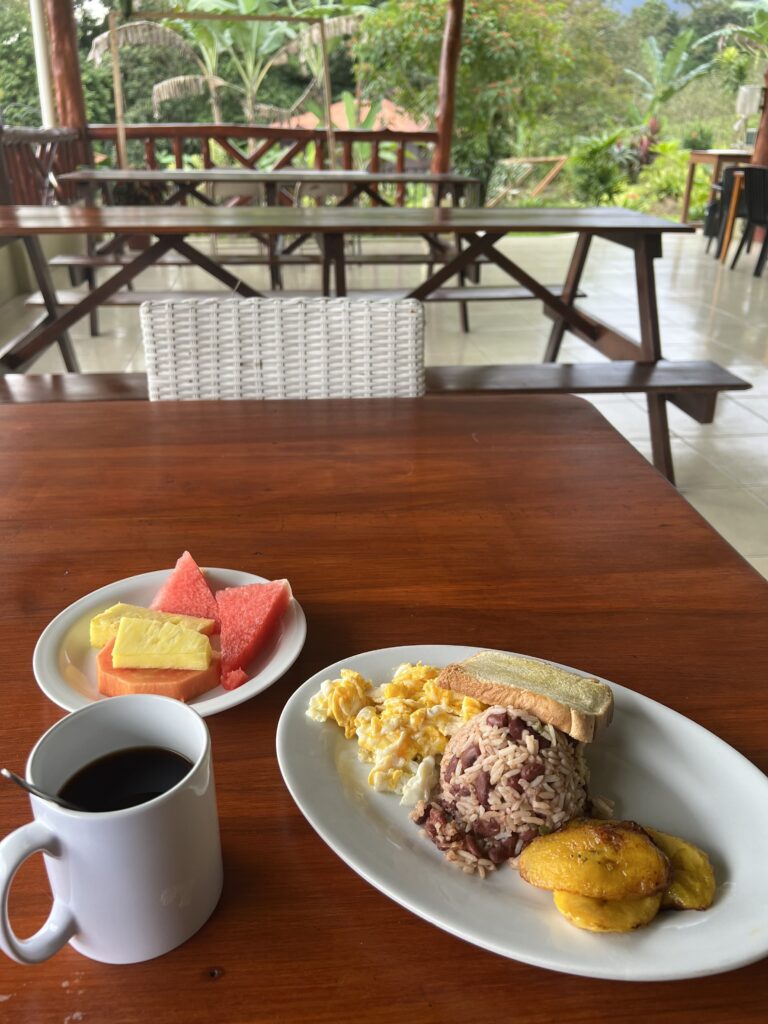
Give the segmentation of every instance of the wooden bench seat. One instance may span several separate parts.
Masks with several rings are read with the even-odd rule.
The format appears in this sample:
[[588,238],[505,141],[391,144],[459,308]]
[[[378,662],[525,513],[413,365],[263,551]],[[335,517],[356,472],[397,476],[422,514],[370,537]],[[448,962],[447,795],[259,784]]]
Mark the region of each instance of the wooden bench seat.
[[662,395],[700,423],[712,422],[715,412],[717,393],[728,390],[748,390],[752,385],[715,363],[708,361],[660,361],[656,363],[642,363],[620,360],[601,363],[560,364],[556,363],[448,366],[427,366],[426,371],[427,392],[432,393],[565,393],[586,394],[641,393]]
[[[481,392],[524,393],[560,393],[603,394],[635,392],[664,394],[672,401],[684,395],[714,395],[725,390],[748,390],[750,384],[714,363],[706,361],[661,362],[654,364],[639,364],[632,361],[616,361],[603,364],[518,364],[479,366],[427,366],[426,371],[427,393],[477,393]],[[146,375],[142,373],[70,373],[66,374],[8,374],[0,377],[0,403],[147,399]]]
[[51,374],[26,374],[12,373],[0,376],[0,404],[43,403],[81,401],[119,401],[148,399],[147,377],[145,373],[73,373]]
[[[534,294],[522,286],[473,286],[462,287],[442,287],[436,289],[426,297],[425,303],[446,302],[528,301],[537,299]],[[155,290],[117,292],[99,304],[105,307],[130,307],[137,306],[146,301],[152,301],[168,297],[166,292]],[[408,297],[409,289],[370,289],[350,291],[352,297],[364,299],[402,299]],[[183,291],[174,289],[172,296],[175,301],[212,298],[222,299],[227,293],[223,291]],[[62,289],[57,291],[57,304],[62,308],[68,308],[76,305],[86,296],[84,291]],[[277,291],[263,290],[263,297],[280,298],[307,296],[307,291],[281,290]],[[41,292],[35,292],[26,299],[26,305],[38,307],[44,304]],[[562,294],[562,287],[547,285],[551,292],[558,296]]]

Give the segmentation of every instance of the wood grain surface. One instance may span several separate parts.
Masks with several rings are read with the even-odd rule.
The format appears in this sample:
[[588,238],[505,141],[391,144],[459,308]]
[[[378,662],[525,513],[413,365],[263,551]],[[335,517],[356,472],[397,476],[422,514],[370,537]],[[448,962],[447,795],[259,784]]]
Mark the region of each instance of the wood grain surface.
[[[539,970],[476,948],[416,918],[364,882],[328,849],[303,819],[282,782],[275,756],[275,728],[286,698],[309,676],[348,654],[392,645],[449,642],[517,650],[587,669],[662,701],[719,735],[765,771],[768,767],[768,586],[590,405],[570,396],[446,396],[412,400],[278,402],[45,404],[0,407],[0,502],[2,605],[0,764],[20,771],[37,737],[64,714],[39,691],[31,672],[32,650],[41,631],[60,610],[97,587],[134,574],[170,566],[185,547],[204,565],[237,568],[272,578],[287,576],[308,617],[308,640],[296,664],[276,685],[239,707],[207,719],[212,736],[225,866],[224,897],[209,923],[184,946],[153,962],[119,967],[88,961],[67,947],[44,965],[24,967],[0,958],[0,1019],[6,1024],[261,1022],[524,1022],[765,1021],[768,981],[765,961],[725,975],[668,983],[604,982]],[[12,890],[11,912],[18,934],[28,935],[42,923],[50,902],[38,857],[21,870]],[[9,786],[0,788],[3,833],[29,820],[27,799]]]
[[76,207],[0,206],[0,238],[42,234],[96,234],[104,232],[148,232],[156,235],[221,232],[304,233],[344,233],[399,234],[499,232],[591,232],[602,235],[645,235],[658,236],[662,233],[690,233],[694,228],[650,215],[620,208],[578,209],[525,209],[328,207],[307,208],[281,207],[242,207],[118,206],[91,208]]
[[147,169],[89,168],[68,172],[59,176],[61,181],[85,184],[122,183],[129,182],[166,183],[182,182],[191,183],[242,182],[255,183],[352,183],[365,184],[382,183],[469,184],[479,181],[474,177],[453,173],[434,173],[417,169],[398,171],[383,170],[375,172],[355,169],[336,169],[286,168],[264,171],[247,168],[214,168],[203,169]]

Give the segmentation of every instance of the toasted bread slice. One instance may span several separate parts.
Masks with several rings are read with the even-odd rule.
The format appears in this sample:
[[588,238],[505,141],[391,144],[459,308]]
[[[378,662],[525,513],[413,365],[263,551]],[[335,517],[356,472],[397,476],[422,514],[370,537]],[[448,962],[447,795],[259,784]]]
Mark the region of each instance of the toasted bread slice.
[[451,664],[443,668],[437,680],[438,685],[470,696],[487,704],[514,707],[530,713],[579,741],[591,742],[598,731],[610,723],[613,710],[613,695],[610,687],[598,680],[556,667],[536,659],[493,651],[483,651],[459,663]]

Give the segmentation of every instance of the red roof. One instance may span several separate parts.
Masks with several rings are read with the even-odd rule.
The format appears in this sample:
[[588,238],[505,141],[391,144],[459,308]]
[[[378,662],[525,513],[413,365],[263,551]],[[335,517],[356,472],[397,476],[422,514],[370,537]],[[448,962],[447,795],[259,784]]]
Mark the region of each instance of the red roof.
[[[418,123],[390,100],[384,98],[380,105],[380,109],[371,128],[375,130],[387,129],[405,132],[430,130],[427,122]],[[320,123],[320,118],[313,113],[305,113],[291,118],[286,122],[273,122],[274,127],[293,127],[315,129]],[[334,127],[341,130],[349,129],[345,106],[342,100],[331,105],[331,118]],[[359,108],[359,121],[364,120],[370,109],[370,103],[364,101]]]

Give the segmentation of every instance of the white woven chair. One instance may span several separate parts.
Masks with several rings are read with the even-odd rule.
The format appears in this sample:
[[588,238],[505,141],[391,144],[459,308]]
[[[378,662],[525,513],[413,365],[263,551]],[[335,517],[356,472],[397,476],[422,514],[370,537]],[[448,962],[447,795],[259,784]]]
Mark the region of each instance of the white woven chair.
[[414,397],[424,395],[424,320],[422,304],[414,300],[371,300],[340,298],[153,300],[142,304],[140,312],[150,400],[335,398],[376,397]]

